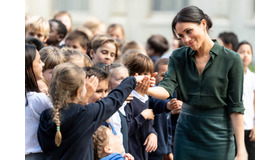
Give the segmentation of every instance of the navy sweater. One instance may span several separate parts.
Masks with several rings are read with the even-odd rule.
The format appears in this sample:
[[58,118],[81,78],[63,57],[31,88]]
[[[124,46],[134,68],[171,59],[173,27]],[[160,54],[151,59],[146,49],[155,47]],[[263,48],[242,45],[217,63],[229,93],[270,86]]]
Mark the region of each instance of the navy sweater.
[[133,155],[135,160],[148,160],[148,152],[144,149],[147,147],[143,145],[148,135],[151,133],[157,134],[153,126],[154,121],[152,120],[145,120],[145,119],[141,114],[141,112],[145,109],[149,109],[147,108],[153,109],[154,114],[159,113],[166,112],[170,111],[166,109],[166,105],[167,101],[165,100],[160,100],[149,96],[149,100],[144,103],[139,100],[139,99],[135,98],[129,103],[126,105],[125,110],[127,118],[128,132],[128,139],[129,153]]
[[118,110],[131,92],[136,86],[136,81],[134,77],[128,77],[105,98],[95,103],[88,104],[85,106],[78,104],[71,103],[66,106],[60,110],[60,118],[61,124],[60,129],[62,136],[62,141],[60,146],[56,147],[55,143],[56,125],[53,120],[52,109],[47,110],[42,113],[40,117],[40,122],[38,130],[38,137],[39,143],[43,151],[46,155],[48,160],[93,160],[93,134],[102,123],[104,122]]

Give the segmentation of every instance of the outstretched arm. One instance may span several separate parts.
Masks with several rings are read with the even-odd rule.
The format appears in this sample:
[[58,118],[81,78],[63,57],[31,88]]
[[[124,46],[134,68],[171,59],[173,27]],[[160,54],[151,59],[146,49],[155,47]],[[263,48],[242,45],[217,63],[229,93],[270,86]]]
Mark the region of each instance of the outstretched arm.
[[164,100],[170,97],[170,95],[168,91],[164,88],[160,86],[156,86],[156,87],[149,88],[147,93],[148,95],[153,97],[156,98],[160,99],[164,99]]

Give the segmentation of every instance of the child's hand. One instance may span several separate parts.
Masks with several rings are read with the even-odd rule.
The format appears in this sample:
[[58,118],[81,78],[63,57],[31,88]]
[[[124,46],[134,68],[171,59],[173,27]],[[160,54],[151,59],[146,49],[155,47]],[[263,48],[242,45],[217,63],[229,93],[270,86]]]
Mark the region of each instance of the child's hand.
[[164,155],[164,160],[173,160],[173,156],[174,158],[173,153],[169,153]]
[[86,79],[86,89],[87,91],[86,96],[87,96],[91,97],[96,90],[98,86],[99,81],[97,77],[93,75],[94,76],[90,76],[92,77]]
[[127,160],[134,160],[134,158],[131,154],[127,153],[124,155],[124,159]]
[[135,91],[139,93],[140,95],[144,96],[147,92],[150,85],[150,81],[149,77],[145,76],[142,80],[140,84],[139,82],[135,88]]
[[152,109],[146,109],[142,111],[141,114],[146,120],[153,120],[154,118],[154,114]]
[[95,76],[91,76],[89,79],[87,76],[86,81],[86,94],[81,103],[82,105],[86,105],[88,103],[89,99],[95,92],[98,86],[99,81],[97,77]]
[[149,134],[149,135],[146,139],[143,145],[146,145],[146,151],[149,152],[154,152],[157,148],[157,136],[153,133]]
[[131,94],[127,97],[126,102],[129,103],[131,102],[129,101],[132,101],[134,96]]
[[154,87],[154,86],[156,82],[155,76],[159,73],[158,72],[154,72],[151,76],[150,81],[150,87]]
[[172,99],[172,100],[167,103],[166,108],[170,110],[175,110],[176,108],[176,110],[180,109],[181,110],[182,105],[182,101],[178,100],[175,98]]

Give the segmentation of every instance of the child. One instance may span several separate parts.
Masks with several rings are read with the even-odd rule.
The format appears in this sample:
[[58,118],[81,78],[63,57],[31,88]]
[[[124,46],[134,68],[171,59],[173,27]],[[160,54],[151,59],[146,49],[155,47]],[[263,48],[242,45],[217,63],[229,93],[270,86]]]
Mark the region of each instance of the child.
[[236,34],[232,32],[223,32],[219,34],[218,39],[217,39],[220,44],[225,47],[236,52],[237,52],[238,42],[238,38]]
[[57,47],[59,47],[59,43],[63,40],[67,33],[67,30],[64,24],[60,21],[55,19],[51,19],[50,21],[49,19],[50,28],[50,32],[48,40],[46,42],[49,46],[51,45]]
[[168,52],[169,46],[169,44],[167,40],[164,36],[160,35],[153,35],[149,38],[148,39],[146,45],[146,50],[148,55],[152,60],[154,63],[154,65],[167,50]]
[[83,32],[75,30],[75,31],[72,32],[66,37],[65,42],[66,46],[74,49],[77,49],[83,53],[86,54],[87,48],[87,44],[89,39],[88,39],[87,35]]
[[49,91],[51,99],[54,105],[54,109],[49,109],[43,112],[40,118],[40,122],[38,132],[38,139],[41,147],[48,159],[62,159],[73,160],[82,159],[93,160],[93,134],[101,124],[115,112],[116,112],[121,105],[126,99],[130,93],[135,87],[136,83],[141,83],[142,77],[129,77],[122,82],[117,88],[110,92],[108,96],[95,103],[88,103],[88,98],[92,96],[96,89],[98,84],[98,79],[94,76],[93,76],[86,80],[86,75],[82,68],[72,63],[62,63],[55,67],[51,81]]
[[37,51],[39,51],[44,47],[45,47],[44,43],[40,40],[34,37],[29,37],[25,38],[25,44],[30,44],[35,46]]
[[66,61],[66,62],[70,62],[75,64],[82,68],[85,67],[86,67],[85,64],[85,54],[84,54],[78,50],[76,49],[65,47],[64,46],[61,50],[65,57]]
[[114,62],[115,58],[117,58],[118,47],[115,40],[111,37],[106,35],[97,35],[93,37],[93,39],[88,43],[87,50],[87,54],[92,60],[94,64],[101,62],[108,64],[110,64]]
[[248,160],[254,160],[255,158],[255,74],[248,69],[248,67],[252,62],[253,55],[253,51],[252,47],[250,43],[246,41],[242,41],[238,46],[237,52],[239,53],[241,58],[243,62],[244,70],[243,94],[243,101],[245,109],[244,116],[244,124],[245,134],[244,132],[246,149],[248,153]]
[[38,86],[37,81],[43,78],[42,71],[44,64],[40,59],[40,55],[34,46],[27,44],[25,46],[25,159],[28,160],[36,159],[39,160],[44,160],[45,158],[41,148],[39,145],[37,135],[37,131],[39,123],[39,119],[40,115],[45,109],[52,108],[52,105],[50,100],[44,93],[40,93]]
[[50,31],[50,27],[48,21],[42,17],[40,16],[35,16],[28,18],[28,19],[25,24],[25,38],[30,37],[34,37],[40,40],[44,43],[47,41]]
[[123,43],[125,40],[125,33],[123,28],[122,25],[114,23],[110,25],[109,25],[107,29],[107,34],[116,39],[120,39]]
[[87,19],[85,23],[83,23],[83,26],[89,29],[90,30],[91,30],[93,36],[100,34],[105,34],[106,30],[106,26],[102,21],[95,17],[92,17],[88,19],[88,21]]
[[127,53],[125,52],[131,49],[140,50],[146,52],[145,48],[139,43],[135,41],[131,41],[124,43],[122,47],[121,51],[123,55]]
[[125,153],[124,149],[120,140],[120,136],[116,135],[114,135],[112,131],[108,128],[104,126],[100,126],[94,134],[94,152],[96,156],[94,156],[98,159],[103,160],[127,160],[134,160],[134,157],[128,153],[125,154]]
[[[153,126],[158,135],[158,147],[156,151],[154,152],[149,153],[149,160],[154,160],[163,159],[169,160],[173,159],[172,146],[172,138],[173,140],[172,133],[171,112],[162,112],[164,113],[157,114],[155,115],[154,124]],[[163,58],[165,59],[159,59],[155,66],[155,70],[153,71],[158,72],[158,73],[155,78],[156,78],[156,86],[158,85],[160,81],[164,78],[164,74],[167,70],[168,64],[168,58]],[[169,102],[167,102],[171,104],[169,105],[177,105],[180,110],[182,102],[174,98]]]
[[[145,93],[147,92],[144,90],[142,90],[136,87],[132,93],[134,96],[133,100],[125,106],[125,110],[127,118],[128,129],[129,139],[128,137],[129,152],[138,160],[148,160],[148,152],[156,151],[157,145],[157,134],[153,127],[154,113],[158,113],[165,112],[167,101],[154,101],[154,99],[150,99]],[[152,60],[147,56],[140,53],[136,53],[129,55],[124,64],[128,68],[130,76],[137,75],[145,75],[149,77],[153,77],[153,68],[154,68]],[[149,83],[146,87],[148,88],[150,86]],[[156,106],[159,108],[152,108]]]
[[67,30],[67,33],[64,39],[64,40],[61,41],[59,45],[61,47],[65,46],[65,39],[69,34],[72,30],[72,19],[70,13],[69,13],[66,11],[60,11],[54,15],[53,19],[55,19],[61,21],[65,26]]
[[61,50],[56,47],[48,46],[49,47],[45,47],[39,51],[41,58],[42,62],[45,64],[43,68],[43,74],[44,78],[46,81],[47,85],[49,85],[51,79],[53,68],[57,65],[61,63],[67,62]]

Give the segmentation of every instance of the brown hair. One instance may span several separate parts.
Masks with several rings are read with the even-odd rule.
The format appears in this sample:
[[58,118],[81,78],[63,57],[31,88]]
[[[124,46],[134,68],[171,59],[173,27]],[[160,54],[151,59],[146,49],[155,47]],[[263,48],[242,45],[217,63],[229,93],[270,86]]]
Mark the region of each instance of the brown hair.
[[114,24],[110,24],[107,29],[107,33],[109,33],[110,29],[113,29],[120,28],[122,32],[122,33],[125,40],[125,34],[123,26],[121,24],[113,23]]
[[103,35],[99,34],[93,37],[91,41],[90,40],[87,46],[87,52],[86,52],[89,57],[91,57],[90,54],[90,50],[93,50],[94,53],[96,53],[97,49],[104,45],[104,44],[109,43],[113,43],[115,45],[116,49],[116,51],[115,58],[119,58],[117,57],[118,55],[118,46],[116,40],[111,37],[107,35]]
[[85,84],[85,73],[82,68],[74,64],[70,63],[63,63],[58,65],[54,68],[53,75],[51,79],[49,90],[50,97],[54,107],[53,118],[54,121],[57,127],[57,131],[55,137],[55,142],[56,146],[60,146],[62,140],[62,136],[60,130],[60,120],[59,113],[60,109],[68,105],[68,103],[75,99],[78,95],[77,94],[78,89]]
[[155,67],[154,71],[157,72],[159,71],[161,65],[168,65],[168,63],[169,59],[167,58],[163,58],[159,59],[155,65]]
[[61,50],[65,57],[66,62],[69,62],[74,59],[83,59],[84,63],[85,62],[85,58],[84,53],[80,52],[79,50],[67,47],[63,47]]
[[39,52],[41,57],[40,57],[42,62],[45,64],[43,68],[43,72],[44,72],[48,69],[52,69],[57,65],[61,63],[64,63],[66,61],[64,56],[60,49],[56,47],[50,46],[42,48]]
[[65,41],[70,40],[77,40],[81,46],[82,48],[86,49],[88,41],[89,41],[89,39],[86,33],[83,32],[78,30],[74,30],[73,32],[69,33],[70,34],[66,37]]
[[154,64],[151,59],[147,56],[142,54],[143,53],[137,53],[137,52],[128,56],[126,60],[122,63],[128,68],[129,72],[130,77],[131,76],[136,74],[137,72],[138,74],[145,73],[150,73],[152,76],[154,69]]
[[95,131],[95,132],[93,136],[94,150],[95,157],[98,159],[100,159],[106,156],[106,153],[105,155],[104,150],[105,146],[109,144],[109,137],[107,133],[107,130],[111,130],[110,129],[102,125]]

